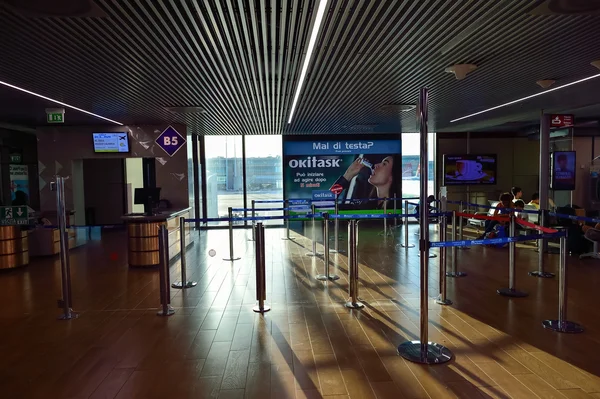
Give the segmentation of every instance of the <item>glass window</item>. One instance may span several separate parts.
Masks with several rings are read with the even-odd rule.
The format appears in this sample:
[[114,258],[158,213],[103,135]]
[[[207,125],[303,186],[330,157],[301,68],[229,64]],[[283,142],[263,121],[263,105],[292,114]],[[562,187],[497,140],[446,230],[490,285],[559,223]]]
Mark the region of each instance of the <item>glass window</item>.
[[[421,163],[420,156],[420,133],[402,133],[402,198],[412,197],[414,198],[419,197],[420,191],[420,167]],[[435,133],[429,133],[428,140],[428,195],[436,195],[435,190],[435,151]]]
[[[244,207],[243,192],[244,188],[243,183],[242,154],[242,136],[204,136],[205,145],[206,167],[206,189],[207,217],[227,217],[229,207],[240,209]],[[211,223],[208,225],[227,225],[226,221],[218,223]],[[243,216],[243,212],[238,211],[234,211],[234,216]]]
[[[247,207],[252,208],[252,200],[283,200],[282,146],[282,136],[278,135],[262,135],[258,136],[245,136],[246,162],[246,173]],[[265,208],[283,208],[283,202],[278,203],[262,203],[256,204],[256,209]],[[283,211],[257,211],[257,215],[264,216],[279,216],[283,215]],[[266,220],[263,224],[278,225],[282,224],[282,220]]]

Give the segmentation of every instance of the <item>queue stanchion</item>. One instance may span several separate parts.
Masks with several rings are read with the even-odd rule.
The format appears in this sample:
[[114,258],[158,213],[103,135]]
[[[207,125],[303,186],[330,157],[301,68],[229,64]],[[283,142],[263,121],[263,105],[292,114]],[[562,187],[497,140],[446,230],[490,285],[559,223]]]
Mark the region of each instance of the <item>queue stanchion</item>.
[[345,251],[339,248],[339,218],[337,217],[339,214],[339,205],[338,201],[339,197],[339,194],[336,194],[334,208],[334,212],[336,216],[335,220],[334,221],[334,248],[333,253],[341,253],[341,254],[345,253]]
[[[429,234],[429,215],[426,211],[421,213],[419,220],[420,226],[419,249],[421,254],[420,261],[420,340],[404,342],[398,346],[398,354],[407,360],[417,363],[426,364],[441,364],[450,361],[454,355],[449,349],[437,343],[428,340],[428,304],[429,296],[428,287],[429,259],[427,255],[430,247]],[[420,91],[417,115],[420,129],[420,156],[421,164],[420,187],[420,196],[421,204],[426,204],[428,193],[428,136],[427,119],[428,91],[423,87]]]
[[286,221],[286,232],[285,237],[282,238],[282,240],[292,240],[294,239],[290,237],[290,214],[291,204],[288,200],[284,200],[284,207],[287,202],[287,210],[284,211],[284,215],[287,216]]
[[[523,297],[527,297],[528,293],[516,289],[515,257],[516,242],[512,241],[509,244],[509,287],[507,288],[498,289],[497,292],[499,294],[505,296],[517,298]],[[509,237],[515,237],[515,231],[516,219],[513,211],[510,215]]]
[[[547,244],[544,238],[540,238],[538,241],[538,270],[529,272],[530,276],[542,278],[554,278],[556,274],[545,271],[545,255]],[[547,215],[547,211],[543,210],[540,210],[539,219],[539,225],[545,227],[546,225]]]
[[250,241],[254,241],[255,239],[255,230],[256,224],[254,219],[255,217],[255,205],[256,201],[252,199],[251,203],[252,207],[252,211],[251,216],[252,214],[251,228],[252,232],[251,239],[248,240]]
[[316,276],[316,279],[321,281],[336,280],[340,277],[334,274],[330,274],[330,266],[329,243],[329,213],[323,213],[323,225],[324,247],[324,274],[320,274]]
[[[447,298],[447,283],[446,279],[447,257],[447,247],[444,246],[440,248],[439,275],[439,289],[440,293],[437,299],[436,298],[436,303],[442,305],[451,305],[453,302]],[[446,215],[442,215],[440,219],[440,241],[444,243],[447,239],[447,219]]]
[[[461,242],[464,238],[463,239],[463,234],[464,218],[462,216],[459,218],[458,225],[458,230],[459,228],[458,234],[459,238],[458,238]],[[464,211],[464,205],[463,201],[460,201],[459,208],[460,206],[459,211],[462,212]],[[466,250],[471,249],[467,246],[462,246],[462,245],[456,248],[463,250]]]
[[64,190],[65,183],[65,177],[56,176],[54,184],[50,185],[56,190],[57,210],[57,215],[60,238],[60,253],[61,275],[62,298],[58,300],[58,307],[63,309],[63,314],[59,315],[59,320],[70,320],[78,317],[78,313],[72,311],[72,299],[71,276],[70,266],[69,241],[67,226],[65,198]]
[[394,195],[393,207],[394,219],[394,228],[397,228],[397,195],[395,192]]
[[[383,219],[384,230],[383,233],[384,237],[387,236],[387,219],[385,216]],[[383,207],[383,214],[386,215],[387,215],[387,198],[384,198]]]
[[156,314],[160,316],[169,316],[174,314],[175,310],[170,305],[170,278],[169,265],[168,242],[168,229],[164,224],[159,227],[159,285],[161,310]]
[[[233,212],[232,207],[228,207],[229,229],[229,258],[224,258],[225,261],[234,261],[242,259],[239,257],[234,257],[233,231]],[[254,215],[254,210],[253,213]]]
[[255,248],[256,268],[256,287],[257,305],[253,307],[253,311],[259,313],[264,313],[271,310],[270,306],[265,304],[266,298],[266,272],[265,249],[264,226],[262,222],[258,222],[256,225]]
[[559,276],[558,320],[546,320],[542,323],[544,328],[563,333],[580,333],[584,331],[584,328],[578,324],[567,320],[567,276],[566,272],[567,260],[567,244],[566,246],[567,237],[563,235],[560,239],[560,251]]
[[180,251],[181,273],[181,281],[173,284],[172,285],[173,288],[182,289],[192,288],[197,285],[197,281],[188,281],[186,271],[186,251],[185,228],[185,217],[180,217],[179,231],[180,237]]
[[[446,273],[446,276],[455,278],[467,276],[467,273],[458,271],[457,256],[457,251],[456,247],[452,247],[451,252],[451,261],[452,271]],[[451,226],[452,233],[452,241],[457,241],[457,233],[456,228],[457,218],[456,211],[452,210],[452,228]]]
[[408,201],[405,200],[404,209],[405,216],[404,219],[404,242],[401,247],[407,248],[406,249],[415,247],[414,246],[414,244],[409,244],[408,239],[409,234],[408,229],[408,222],[409,206]]
[[314,204],[311,204],[312,222],[312,252],[309,253],[305,256],[317,257],[321,255],[321,254],[317,252],[317,247],[316,249],[317,244],[316,233],[316,216],[315,218],[316,212],[316,208]]
[[360,309],[365,306],[359,300],[359,289],[358,282],[359,278],[358,259],[357,247],[358,239],[358,222],[355,220],[351,220],[348,224],[348,267],[349,289],[349,299],[344,306],[354,309]]

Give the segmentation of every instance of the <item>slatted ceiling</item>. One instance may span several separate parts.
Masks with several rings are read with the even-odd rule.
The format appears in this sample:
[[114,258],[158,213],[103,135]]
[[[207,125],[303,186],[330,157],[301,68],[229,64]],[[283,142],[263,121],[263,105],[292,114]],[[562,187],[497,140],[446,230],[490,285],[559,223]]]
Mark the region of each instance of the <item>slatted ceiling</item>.
[[[588,63],[600,56],[600,17],[588,15],[530,15],[529,11],[545,1],[520,0],[487,2],[431,0],[330,0],[308,75],[291,125],[287,123],[318,4],[317,0],[93,0],[106,16],[102,18],[30,18],[0,3],[0,54],[0,79],[126,123],[183,122],[202,134],[278,134],[345,133],[354,125],[376,124],[374,131],[415,131],[414,111],[397,114],[379,111],[384,104],[416,103],[419,86],[430,87],[430,128],[441,131],[490,128],[493,124],[511,122],[506,110],[486,114],[463,123],[450,124],[449,120],[540,91],[534,81],[546,78],[558,79],[557,85],[597,73]],[[511,109],[517,119],[527,114],[536,116],[540,109],[566,109],[599,102],[579,88],[572,96],[550,95]],[[443,69],[456,63],[475,63],[480,67],[461,82]],[[167,106],[201,106],[206,114],[174,114],[163,109]],[[11,116],[0,109],[0,121],[11,122]]]

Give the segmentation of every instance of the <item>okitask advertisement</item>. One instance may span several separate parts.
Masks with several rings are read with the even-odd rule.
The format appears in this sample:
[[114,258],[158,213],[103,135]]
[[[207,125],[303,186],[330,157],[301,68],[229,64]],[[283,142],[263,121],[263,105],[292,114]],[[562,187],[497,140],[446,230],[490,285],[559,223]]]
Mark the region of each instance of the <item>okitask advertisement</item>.
[[286,140],[283,144],[285,199],[308,199],[317,201],[317,205],[333,205],[337,194],[341,210],[370,210],[381,209],[384,204],[369,198],[392,198],[395,193],[401,193],[401,143],[400,139],[355,140],[297,141]]

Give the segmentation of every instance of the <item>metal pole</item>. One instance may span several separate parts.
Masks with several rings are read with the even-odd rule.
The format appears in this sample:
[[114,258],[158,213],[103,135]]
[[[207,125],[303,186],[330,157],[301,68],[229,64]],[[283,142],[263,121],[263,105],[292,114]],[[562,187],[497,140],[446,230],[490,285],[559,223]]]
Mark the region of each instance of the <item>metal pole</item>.
[[254,241],[255,239],[255,219],[254,221],[255,213],[255,200],[252,200],[251,202],[252,208],[252,212],[251,214],[253,219],[252,219],[251,223],[252,235],[250,241]]
[[[335,253],[339,253],[339,219],[336,217],[334,221],[334,251]],[[339,214],[338,194],[336,194],[335,199],[334,211],[336,216],[340,215]]]
[[567,276],[566,272],[567,256],[566,236],[562,236],[560,239],[560,253],[559,276],[559,299],[558,320],[545,320],[543,323],[544,328],[550,329],[557,332],[568,333],[580,333],[584,331],[584,328],[578,324],[567,320]]
[[428,291],[429,243],[429,213],[427,208],[428,186],[428,130],[427,126],[428,110],[428,92],[427,88],[421,88],[419,97],[418,118],[420,133],[420,154],[421,164],[420,187],[420,203],[422,208],[419,220],[420,224],[420,237],[419,241],[420,261],[420,340],[403,342],[398,348],[398,354],[410,361],[423,364],[436,364],[448,362],[454,356],[449,349],[436,343],[428,341],[428,302],[429,296]]
[[[547,241],[542,238],[538,240],[538,270],[529,272],[530,277],[531,276],[543,278],[551,278],[555,277],[555,273],[546,272],[544,262],[545,264],[545,259],[544,254],[548,252],[547,249]],[[539,218],[539,225],[544,227],[547,219],[547,211],[544,209],[540,209]]]
[[266,273],[265,248],[264,227],[262,222],[258,222],[256,226],[255,246],[256,268],[256,287],[257,305],[253,307],[253,311],[259,313],[263,313],[271,310],[270,306],[265,305],[266,295]]
[[358,272],[359,274],[358,265],[357,243],[358,235],[358,224],[356,220],[350,220],[348,227],[348,257],[349,291],[349,299],[344,306],[354,309],[360,309],[365,306],[358,299],[359,290],[358,283]]
[[283,204],[287,209],[287,211],[284,211],[284,215],[287,215],[286,224],[286,233],[285,237],[281,238],[284,240],[293,240],[290,236],[290,217],[289,219],[290,213],[290,209],[292,205],[292,203],[288,200],[284,200]]
[[169,316],[175,313],[175,311],[170,305],[170,281],[168,246],[168,228],[164,225],[160,225],[158,234],[159,242],[159,256],[160,260],[159,265],[159,280],[161,309],[156,315],[163,316]]
[[[228,207],[229,229],[229,258],[224,258],[224,260],[229,261],[235,261],[241,259],[240,257],[234,257],[234,253],[233,232],[233,214],[232,207]],[[253,211],[253,218],[254,216],[254,209]]]
[[60,251],[61,273],[62,298],[58,302],[60,308],[64,311],[59,317],[60,320],[69,320],[74,318],[78,318],[78,314],[72,311],[72,297],[69,248],[69,240],[67,228],[67,223],[64,190],[65,177],[56,176],[56,180],[55,184],[57,204],[57,215],[60,238]]
[[321,254],[317,252],[316,245],[317,245],[316,234],[316,219],[315,221],[316,208],[314,204],[311,204],[312,222],[312,252],[305,255],[307,256],[316,257],[321,255]]
[[[452,247],[451,252],[451,257],[452,257],[451,261],[452,271],[445,274],[447,277],[451,277],[455,278],[467,276],[467,273],[458,271],[457,256],[457,247]],[[452,212],[452,224],[451,228],[452,232],[451,231],[452,236],[451,237],[452,241],[457,241],[457,231],[456,227],[457,219],[456,211],[454,209]]]
[[[459,226],[459,234],[458,232],[459,237],[458,239],[463,242],[463,226],[464,222],[463,217],[459,217],[459,222],[458,220]],[[459,212],[464,212],[464,206],[463,201],[460,201],[459,208]],[[457,249],[465,250],[470,249],[469,247],[460,245]]]
[[181,281],[172,284],[173,288],[181,289],[185,289],[195,287],[198,283],[195,281],[188,281],[186,273],[186,249],[187,247],[185,237],[186,232],[185,225],[185,217],[180,217],[179,222],[180,246],[181,277]]
[[329,213],[323,213],[323,225],[324,247],[324,267],[325,271],[324,274],[320,274],[316,276],[316,279],[321,281],[334,280],[340,279],[338,275],[330,274],[329,266],[330,267],[329,242]]
[[[440,250],[439,273],[439,289],[440,293],[435,303],[442,305],[451,305],[452,301],[447,298],[447,284],[446,279],[447,257],[447,247],[441,247]],[[440,219],[440,242],[446,242],[447,238],[447,218],[444,214]],[[442,212],[446,211],[444,209]]]
[[408,201],[405,200],[404,209],[405,216],[404,219],[404,242],[401,247],[407,248],[406,249],[415,247],[414,246],[414,244],[409,244],[408,241],[408,235],[409,237],[408,228],[408,222],[409,206]]
[[[387,236],[387,218],[384,217],[383,220],[384,230],[383,232],[384,236]],[[384,198],[383,209],[383,213],[385,217],[387,214],[387,198]]]
[[[517,290],[516,288],[515,261],[515,254],[516,242],[512,241],[509,244],[509,287],[497,290],[497,293],[504,296],[513,297],[519,298],[528,296],[528,293],[521,291]],[[513,211],[510,215],[509,237],[516,237],[515,230],[516,221],[515,218],[515,214]]]

